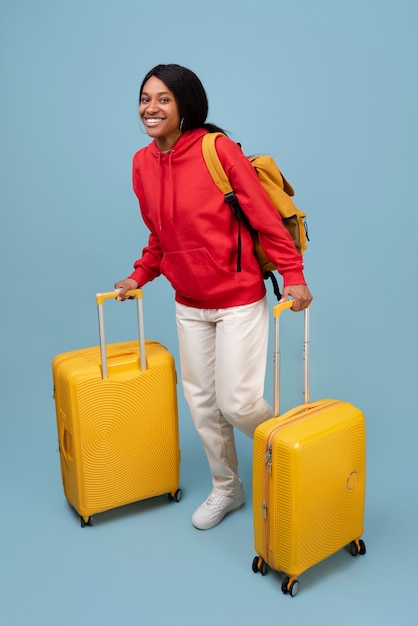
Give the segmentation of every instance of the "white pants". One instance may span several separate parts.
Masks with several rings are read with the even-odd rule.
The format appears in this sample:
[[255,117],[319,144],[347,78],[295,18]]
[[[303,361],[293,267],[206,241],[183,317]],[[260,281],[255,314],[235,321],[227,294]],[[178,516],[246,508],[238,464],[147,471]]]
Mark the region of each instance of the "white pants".
[[263,299],[253,304],[222,309],[198,309],[176,303],[176,317],[179,341],[180,361],[184,393],[190,409],[193,421],[205,449],[212,476],[213,490],[218,493],[227,494],[239,489],[241,482],[238,475],[238,462],[233,429],[237,427],[251,437],[259,424],[272,417],[272,407],[263,399],[268,339],[268,328],[269,320],[267,300]]

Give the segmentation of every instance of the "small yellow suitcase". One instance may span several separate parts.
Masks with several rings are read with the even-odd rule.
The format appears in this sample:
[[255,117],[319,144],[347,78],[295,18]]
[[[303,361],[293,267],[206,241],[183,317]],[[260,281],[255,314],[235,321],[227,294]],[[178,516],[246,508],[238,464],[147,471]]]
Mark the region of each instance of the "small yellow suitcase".
[[170,500],[180,501],[180,455],[176,388],[177,380],[174,359],[170,352],[159,343],[144,338],[142,291],[138,289],[130,292],[137,302],[139,340],[115,343],[106,345],[103,308],[104,300],[117,297],[118,291],[96,295],[99,318],[100,346],[82,349],[60,354],[53,359],[52,367],[62,482],[66,498],[80,516],[81,526],[92,525],[93,515],[140,500],[167,493]]
[[339,400],[325,399],[309,403],[309,309],[305,311],[304,361],[305,403],[279,416],[280,400],[280,351],[279,318],[283,310],[291,307],[292,302],[288,301],[274,306],[275,329],[274,366],[274,417],[260,425],[255,431],[253,455],[253,503],[255,550],[257,554],[252,561],[252,571],[266,574],[268,566],[284,574],[281,589],[284,594],[296,595],[299,589],[299,576],[308,569],[348,545],[351,555],[365,554],[366,548],[362,539],[364,510],[366,461],[365,422],[363,413],[350,403]]

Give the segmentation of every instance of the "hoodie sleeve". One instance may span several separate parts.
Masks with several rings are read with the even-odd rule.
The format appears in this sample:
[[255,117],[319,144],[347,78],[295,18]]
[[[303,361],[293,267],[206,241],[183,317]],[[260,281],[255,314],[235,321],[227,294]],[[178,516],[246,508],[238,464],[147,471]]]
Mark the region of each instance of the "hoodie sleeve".
[[302,256],[296,249],[290,234],[284,226],[280,216],[275,208],[271,203],[266,192],[262,186],[253,167],[238,145],[226,138],[220,137],[216,144],[219,156],[242,209],[250,224],[258,233],[260,244],[270,260],[277,266],[278,270],[283,277],[284,286],[299,284],[306,284],[303,272]]
[[151,281],[156,278],[161,274],[160,267],[162,256],[161,247],[158,238],[155,234],[151,233],[149,237],[148,245],[143,249],[141,258],[135,261],[134,266],[134,270],[130,276],[133,279],[137,282],[139,286],[143,287],[146,283]]
[[149,219],[147,207],[141,181],[134,157],[132,179],[133,177],[133,188],[139,202],[142,218],[150,233],[147,246],[143,249],[141,258],[135,261],[134,266],[134,270],[130,276],[133,279],[142,287],[147,283],[158,277],[161,273],[160,269],[163,253],[159,239],[155,231],[152,221]]

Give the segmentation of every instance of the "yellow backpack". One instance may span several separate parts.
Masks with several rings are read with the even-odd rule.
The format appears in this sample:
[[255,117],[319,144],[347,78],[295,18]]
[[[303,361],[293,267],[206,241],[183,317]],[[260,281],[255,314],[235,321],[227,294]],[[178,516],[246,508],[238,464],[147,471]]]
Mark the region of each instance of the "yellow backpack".
[[[248,157],[272,203],[280,215],[284,225],[290,233],[296,248],[302,255],[305,251],[309,240],[306,221],[306,214],[296,207],[291,197],[294,193],[294,189],[285,178],[270,155]],[[233,208],[239,224],[238,239],[238,254],[237,271],[241,271],[241,254],[240,225],[241,219],[246,219],[232,188],[218,156],[215,145],[216,138],[223,133],[217,132],[204,135],[202,145],[202,152],[209,171],[216,185],[225,195],[225,201]],[[257,232],[251,229],[253,237],[255,255],[263,272],[269,274],[278,268],[268,259],[259,242]]]

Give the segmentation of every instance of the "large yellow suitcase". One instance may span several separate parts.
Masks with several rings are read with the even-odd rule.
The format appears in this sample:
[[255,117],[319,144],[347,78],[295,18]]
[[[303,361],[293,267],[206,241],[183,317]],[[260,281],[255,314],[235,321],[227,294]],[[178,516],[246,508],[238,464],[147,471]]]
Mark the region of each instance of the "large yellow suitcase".
[[292,305],[291,301],[275,305],[274,310],[275,328],[274,367],[274,417],[259,426],[254,434],[253,483],[253,503],[255,550],[257,554],[252,561],[252,571],[265,574],[269,567],[285,574],[282,581],[282,592],[295,596],[299,589],[299,576],[308,569],[334,553],[347,546],[353,556],[366,553],[365,543],[361,538],[363,531],[366,462],[365,421],[362,411],[351,404],[340,400],[324,399],[311,403],[309,399],[309,310],[305,311],[304,361],[305,403],[279,416],[280,394],[280,348],[279,319],[281,312]]
[[133,502],[167,493],[170,500],[180,501],[180,456],[176,386],[177,382],[174,358],[162,344],[144,338],[142,290],[130,292],[137,302],[139,340],[106,345],[103,310],[104,300],[117,297],[117,292],[97,294],[100,346],[77,350],[60,354],[53,359],[52,367],[62,482],[66,499],[79,514],[82,526],[92,525],[93,515]]

